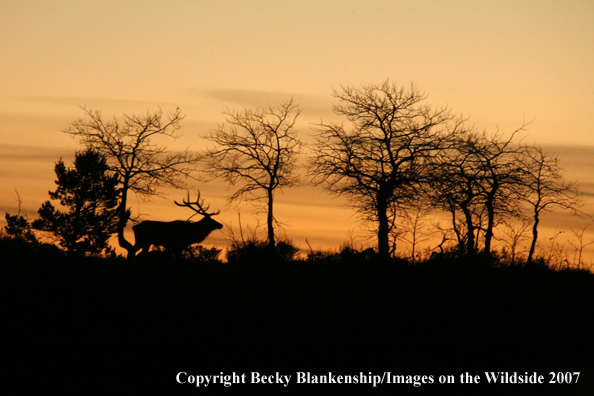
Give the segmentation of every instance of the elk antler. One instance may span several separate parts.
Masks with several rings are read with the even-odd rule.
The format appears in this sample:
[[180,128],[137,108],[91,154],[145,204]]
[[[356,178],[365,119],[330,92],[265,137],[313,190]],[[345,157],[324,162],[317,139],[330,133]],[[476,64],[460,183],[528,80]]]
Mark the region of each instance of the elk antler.
[[190,218],[197,214],[204,215],[202,216],[208,217],[219,214],[220,210],[210,213],[207,212],[211,205],[203,206],[205,201],[200,199],[200,195],[201,195],[199,190],[197,190],[197,198],[195,202],[190,202],[190,195],[188,191],[187,199],[183,199],[181,204],[176,201],[174,201],[175,204],[182,207],[187,207],[191,209],[197,213],[193,214]]

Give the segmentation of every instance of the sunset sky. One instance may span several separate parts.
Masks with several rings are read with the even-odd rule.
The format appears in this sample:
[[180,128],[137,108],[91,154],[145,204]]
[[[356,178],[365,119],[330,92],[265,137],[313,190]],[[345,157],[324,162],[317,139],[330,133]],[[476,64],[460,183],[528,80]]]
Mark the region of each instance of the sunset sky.
[[[594,191],[594,2],[590,0],[457,0],[443,1],[333,0],[261,1],[151,0],[2,0],[0,8],[0,226],[4,226],[4,212],[17,213],[17,191],[30,220],[55,186],[54,164],[61,156],[69,164],[81,146],[60,130],[83,115],[80,106],[101,110],[106,117],[161,108],[167,110],[179,107],[186,116],[181,131],[183,138],[169,147],[201,150],[207,143],[198,136],[224,121],[222,110],[274,105],[293,96],[303,110],[297,127],[304,142],[311,140],[313,122],[339,120],[332,112],[332,88],[390,81],[407,86],[412,82],[428,94],[428,103],[469,116],[472,123],[491,131],[510,132],[533,119],[524,138],[560,155],[571,179],[579,179],[586,194]],[[363,231],[350,209],[318,188],[305,186],[287,190],[279,198],[276,217],[285,224],[285,233],[300,247],[307,250],[306,237],[313,248],[336,246]],[[244,232],[255,227],[256,217],[247,203],[227,208],[224,200],[231,192],[221,182],[196,186],[212,207],[224,210],[219,217],[227,226],[237,227],[240,211]],[[133,198],[131,205],[134,212],[152,220],[186,219],[190,213],[171,204],[186,192],[166,190],[166,199],[156,198],[149,204]],[[544,227],[568,226],[572,221],[551,217]],[[210,242],[226,245],[226,235],[217,231]]]

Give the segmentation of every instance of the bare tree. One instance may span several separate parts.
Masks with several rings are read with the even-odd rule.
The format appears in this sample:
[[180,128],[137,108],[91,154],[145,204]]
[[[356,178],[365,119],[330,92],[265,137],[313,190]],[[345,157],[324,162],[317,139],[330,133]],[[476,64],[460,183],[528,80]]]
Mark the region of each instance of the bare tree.
[[154,141],[162,137],[177,139],[181,136],[178,132],[183,117],[179,108],[166,114],[160,109],[140,115],[125,114],[119,119],[115,117],[109,120],[104,120],[100,111],[83,108],[86,117],[70,124],[63,132],[72,135],[88,148],[92,149],[105,157],[111,170],[119,176],[118,237],[119,245],[128,251],[128,258],[134,257],[135,251],[133,244],[125,239],[124,230],[130,217],[130,210],[126,207],[130,190],[146,198],[159,194],[157,190],[159,186],[167,185],[179,188],[186,188],[185,180],[195,168],[197,157],[187,150],[182,152],[171,152],[164,146]]
[[247,109],[240,111],[228,110],[224,112],[228,126],[222,125],[202,137],[217,144],[203,154],[206,166],[205,171],[213,177],[222,177],[231,185],[241,185],[229,198],[229,202],[241,200],[254,201],[264,201],[264,209],[267,215],[267,237],[269,246],[276,246],[274,226],[277,222],[273,213],[275,192],[283,188],[295,186],[298,181],[295,171],[297,154],[300,152],[301,144],[295,129],[295,122],[300,113],[299,106],[291,99],[281,103],[277,108],[259,109]]
[[[472,158],[472,152],[470,148],[474,146],[478,136],[465,130],[460,136],[454,139],[446,150],[442,150],[437,156],[431,181],[433,185],[433,203],[442,209],[451,214],[452,228],[457,238],[459,251],[471,255],[476,254],[477,244],[477,235],[481,220],[481,213],[477,210],[480,192],[476,183],[480,177],[480,170],[476,167]],[[458,216],[461,212],[462,216]]]
[[581,269],[584,264],[582,260],[583,252],[585,248],[593,244],[594,244],[594,238],[584,240],[584,235],[586,231],[592,223],[584,225],[578,224],[579,229],[575,230],[572,226],[571,231],[575,240],[569,240],[569,244],[574,247],[574,257],[575,255],[574,263],[577,268]]
[[434,179],[435,185],[435,198],[445,210],[462,212],[466,229],[465,250],[466,254],[474,254],[477,249],[479,233],[484,232],[483,249],[485,253],[490,253],[494,234],[494,228],[507,217],[521,217],[520,202],[524,173],[519,162],[521,147],[513,142],[514,136],[525,128],[525,124],[506,138],[499,133],[489,134],[485,131],[476,131],[472,128],[464,131],[450,145],[447,150],[442,150],[434,174],[438,176]]
[[0,230],[0,239],[3,235],[3,231],[7,237],[24,241],[29,244],[33,245],[37,245],[39,242],[30,222],[29,221],[27,213],[22,207],[23,202],[20,197],[20,195],[15,188],[16,197],[17,195],[18,210],[16,215],[11,215],[7,212],[5,213],[6,225],[3,230]]
[[420,253],[418,253],[418,249],[419,245],[430,240],[433,233],[427,230],[426,224],[427,216],[432,212],[432,208],[428,206],[421,206],[419,205],[399,214],[398,216],[401,227],[401,238],[411,246],[411,260],[412,264],[415,264]]
[[517,251],[522,242],[530,238],[526,235],[531,225],[528,219],[522,219],[521,223],[508,222],[504,222],[503,235],[502,241],[509,247],[509,258],[511,263],[515,263],[517,256]]
[[538,236],[538,229],[541,213],[549,211],[555,206],[575,212],[581,203],[581,198],[575,182],[566,181],[563,176],[563,170],[557,157],[545,153],[540,146],[525,146],[521,152],[520,160],[524,174],[523,182],[525,189],[524,201],[531,207],[531,216],[533,220],[532,231],[532,240],[527,260],[529,264],[532,260],[535,252]]
[[514,136],[524,130],[525,124],[506,138],[497,133],[492,135],[482,132],[482,137],[473,152],[477,165],[481,171],[479,187],[486,211],[487,221],[484,239],[484,253],[490,253],[494,234],[494,229],[496,225],[496,214],[502,219],[508,216],[515,217],[521,217],[519,198],[521,191],[522,172],[518,162],[519,146],[513,143]]
[[401,210],[411,198],[420,196],[419,187],[428,177],[427,171],[432,156],[446,138],[445,126],[452,118],[446,109],[432,109],[430,105],[424,103],[426,96],[413,84],[407,89],[386,81],[380,85],[369,84],[360,88],[345,87],[334,91],[333,96],[340,101],[333,109],[338,116],[345,116],[352,126],[348,129],[342,124],[320,123],[317,128],[317,142],[307,167],[315,184],[324,184],[329,191],[347,197],[349,205],[355,209],[363,220],[377,224],[378,252],[386,260],[390,255],[390,210]]

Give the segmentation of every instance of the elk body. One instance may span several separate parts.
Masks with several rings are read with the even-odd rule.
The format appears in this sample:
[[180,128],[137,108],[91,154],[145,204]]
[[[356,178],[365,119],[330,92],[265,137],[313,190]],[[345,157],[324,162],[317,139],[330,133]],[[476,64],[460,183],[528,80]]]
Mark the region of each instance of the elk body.
[[184,221],[179,220],[170,222],[152,221],[144,221],[134,226],[133,229],[135,236],[135,253],[142,249],[142,253],[147,253],[152,245],[164,247],[167,252],[180,258],[183,250],[193,244],[202,242],[212,231],[223,228],[222,224],[211,218],[211,217],[221,212],[207,213],[209,206],[205,208],[200,200],[200,195],[198,192],[198,199],[194,202],[189,202],[189,195],[187,200],[183,200],[183,204],[174,201],[175,205],[188,207],[196,212],[195,214],[200,214],[205,217],[198,222]]

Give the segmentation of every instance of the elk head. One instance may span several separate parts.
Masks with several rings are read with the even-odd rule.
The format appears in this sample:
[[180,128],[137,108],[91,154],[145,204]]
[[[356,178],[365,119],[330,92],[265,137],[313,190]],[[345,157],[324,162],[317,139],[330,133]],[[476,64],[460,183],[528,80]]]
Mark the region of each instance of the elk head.
[[209,218],[214,215],[218,215],[220,212],[220,210],[212,213],[207,213],[211,205],[204,206],[204,199],[200,200],[201,195],[199,190],[197,190],[197,198],[195,202],[190,202],[190,195],[188,191],[187,199],[182,200],[181,204],[175,200],[174,203],[178,206],[191,208],[195,213],[187,219],[189,220],[198,213],[203,216]]
[[187,198],[182,200],[182,203],[174,201],[175,204],[182,207],[187,207],[196,212],[188,218],[188,222],[193,217],[198,214],[202,215],[204,218],[197,222],[203,225],[198,230],[208,230],[208,233],[203,237],[206,237],[210,232],[214,230],[220,229],[224,226],[222,224],[212,219],[211,217],[220,213],[220,210],[213,212],[209,213],[210,205],[204,206],[204,201],[201,197],[200,191],[197,189],[197,196],[196,201],[192,202],[190,200],[190,196],[189,191]]

